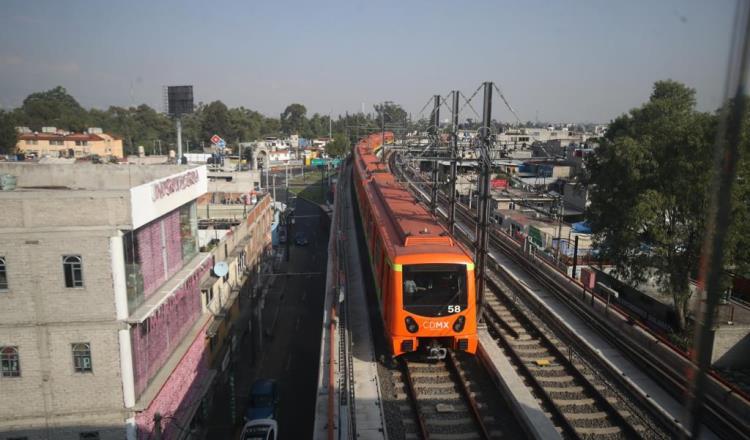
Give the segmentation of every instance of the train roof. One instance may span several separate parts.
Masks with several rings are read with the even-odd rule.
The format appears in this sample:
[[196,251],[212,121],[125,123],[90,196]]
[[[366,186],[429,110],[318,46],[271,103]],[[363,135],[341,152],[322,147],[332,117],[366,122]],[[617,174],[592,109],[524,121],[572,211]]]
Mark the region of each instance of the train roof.
[[[438,253],[449,259],[460,261],[472,260],[460,244],[455,242],[448,232],[426,208],[398,181],[388,168],[375,154],[382,142],[382,134],[376,134],[364,139],[357,144],[355,163],[366,181],[367,195],[373,207],[374,220],[384,232],[385,244],[389,254],[395,258],[410,255],[429,253]],[[388,138],[392,139],[391,133]]]

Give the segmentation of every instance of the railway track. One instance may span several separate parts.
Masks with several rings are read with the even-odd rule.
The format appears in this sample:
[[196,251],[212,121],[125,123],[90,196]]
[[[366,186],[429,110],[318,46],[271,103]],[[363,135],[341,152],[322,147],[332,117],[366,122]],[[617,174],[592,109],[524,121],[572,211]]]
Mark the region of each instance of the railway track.
[[404,438],[408,440],[415,439],[449,440],[454,439],[494,439],[503,437],[505,421],[496,417],[500,403],[498,393],[493,386],[479,386],[490,382],[486,372],[481,368],[476,358],[450,352],[446,359],[439,361],[420,361],[402,358],[400,362],[400,369],[392,370],[394,388],[402,416]]
[[491,277],[489,286],[495,295],[488,295],[484,318],[490,333],[534,391],[545,409],[549,411],[554,421],[568,438],[606,439],[623,438],[669,438],[669,434],[659,426],[658,422],[647,417],[608,379],[601,369],[574,350],[569,342],[564,340],[516,301],[511,287],[496,277]]
[[[670,438],[670,431],[638,407],[638,401],[630,398],[611,378],[612,374],[606,366],[599,364],[597,360],[579,353],[563,334],[548,326],[520,302],[512,286],[504,280],[497,270],[489,275],[484,318],[491,335],[532,389],[535,395],[565,438],[615,439],[620,438]],[[456,214],[457,221],[472,228],[476,223],[465,207],[457,205]],[[462,235],[466,244],[471,245],[472,237],[466,232],[457,227],[457,234]],[[490,246],[497,249],[505,246],[491,235]],[[440,195],[439,202],[447,201],[447,197]]]

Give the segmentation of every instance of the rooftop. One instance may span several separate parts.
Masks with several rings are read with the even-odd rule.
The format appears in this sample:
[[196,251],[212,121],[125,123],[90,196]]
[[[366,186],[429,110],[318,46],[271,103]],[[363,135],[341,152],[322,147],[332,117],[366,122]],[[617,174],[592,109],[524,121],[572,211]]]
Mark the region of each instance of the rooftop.
[[85,163],[63,164],[50,164],[15,162],[0,162],[0,174],[10,174],[16,177],[17,189],[26,191],[63,190],[119,191],[126,190],[153,181],[165,178],[175,174],[200,167],[196,165],[164,165],[156,166],[113,164],[95,164]]

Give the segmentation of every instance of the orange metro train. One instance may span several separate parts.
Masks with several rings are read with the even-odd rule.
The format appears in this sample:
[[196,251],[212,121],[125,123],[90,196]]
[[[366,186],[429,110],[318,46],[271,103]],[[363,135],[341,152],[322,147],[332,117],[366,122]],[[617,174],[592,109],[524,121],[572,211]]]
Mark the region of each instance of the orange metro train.
[[394,357],[417,350],[426,352],[428,358],[445,358],[448,348],[475,354],[477,347],[477,329],[474,263],[471,257],[461,245],[454,241],[447,231],[397,180],[377,155],[383,141],[393,143],[393,132],[373,134],[361,140],[354,148],[354,186],[385,331],[385,335]]

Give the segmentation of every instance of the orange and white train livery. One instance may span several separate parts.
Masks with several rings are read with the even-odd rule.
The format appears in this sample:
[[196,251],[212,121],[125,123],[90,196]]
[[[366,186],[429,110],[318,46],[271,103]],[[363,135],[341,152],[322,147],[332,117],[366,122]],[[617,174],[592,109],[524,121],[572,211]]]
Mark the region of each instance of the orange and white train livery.
[[377,155],[383,141],[393,142],[393,133],[377,133],[361,140],[354,148],[354,185],[384,326],[386,338],[394,356],[418,350],[425,351],[430,358],[444,358],[448,348],[475,354],[477,345],[476,303],[474,265],[472,258],[461,245],[456,242],[442,225],[397,180]]

